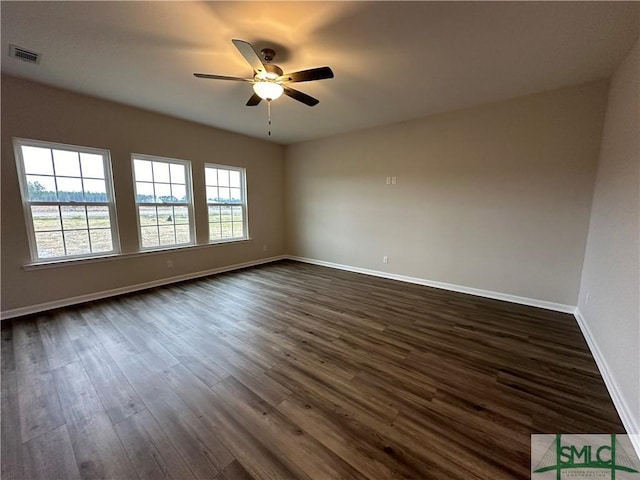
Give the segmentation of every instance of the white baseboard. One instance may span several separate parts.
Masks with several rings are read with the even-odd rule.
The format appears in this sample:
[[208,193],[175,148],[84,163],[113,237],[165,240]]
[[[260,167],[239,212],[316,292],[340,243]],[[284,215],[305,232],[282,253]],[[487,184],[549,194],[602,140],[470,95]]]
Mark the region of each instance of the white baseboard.
[[286,257],[291,260],[359,273],[416,284],[467,294],[525,305],[571,314],[575,312],[575,306],[556,303],[485,290],[419,278],[379,271],[307,258],[294,256]]
[[577,307],[534,299],[440,282],[329,262],[302,257],[282,255],[202,271],[185,274],[109,290],[9,310],[0,312],[0,319],[7,319],[96,300],[206,276],[268,263],[286,259],[385,278],[489,298],[561,312],[574,314],[577,322],[594,358],[617,411],[639,457],[640,451],[640,419],[635,419],[610,372],[608,365],[597,345],[586,322]]
[[490,291],[412,277],[329,262],[302,257],[282,255],[258,260],[165,278],[157,280],[79,296],[12,309],[0,312],[0,319],[7,319],[105,298],[201,277],[286,259],[375,276],[447,290],[536,307],[572,314],[576,311],[574,306],[555,303]]
[[635,418],[630,408],[620,393],[620,390],[612,375],[609,367],[593,336],[589,327],[579,309],[576,308],[574,315],[584,337],[595,360],[597,366],[608,390],[617,411],[634,448],[640,459],[640,418]]
[[82,303],[133,292],[206,276],[273,262],[286,259],[286,256],[275,256],[266,258],[222,267],[170,277],[143,283],[112,289],[69,298],[22,307],[0,312],[0,319],[4,320],[17,317]]

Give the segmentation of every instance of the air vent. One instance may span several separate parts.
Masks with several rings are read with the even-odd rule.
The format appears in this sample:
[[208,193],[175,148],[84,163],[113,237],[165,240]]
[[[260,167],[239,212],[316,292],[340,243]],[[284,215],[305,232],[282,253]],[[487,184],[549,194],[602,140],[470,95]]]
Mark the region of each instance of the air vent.
[[24,61],[32,63],[39,63],[40,58],[40,54],[15,45],[9,45],[9,55],[12,57],[17,58]]

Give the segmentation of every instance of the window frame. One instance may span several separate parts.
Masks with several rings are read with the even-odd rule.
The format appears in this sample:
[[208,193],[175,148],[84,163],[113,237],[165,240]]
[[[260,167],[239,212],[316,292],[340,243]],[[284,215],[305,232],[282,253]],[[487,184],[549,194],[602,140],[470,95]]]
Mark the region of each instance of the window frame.
[[[136,215],[139,251],[143,252],[168,250],[197,245],[195,223],[193,191],[192,170],[191,161],[154,155],[131,153],[131,159],[132,177]],[[164,203],[160,202],[138,202],[137,182],[135,170],[135,159],[146,161],[180,164],[185,167],[185,188],[189,199],[187,203],[179,202]],[[186,206],[188,210],[190,242],[186,243],[175,243],[162,245],[143,247],[142,228],[139,206],[153,206],[157,208],[159,206]],[[151,182],[155,185],[155,179]],[[145,183],[149,182],[140,181]]]
[[[238,241],[242,241],[250,239],[249,234],[248,209],[246,174],[246,168],[242,167],[209,163],[204,163],[204,184],[205,198],[207,213],[207,238],[209,244],[217,244]],[[212,168],[233,171],[238,171],[240,174],[241,203],[221,202],[209,202],[207,194],[207,181],[206,168]],[[238,206],[242,207],[243,237],[222,238],[217,240],[211,240],[211,223],[209,220],[209,206],[229,206],[231,207]]]
[[[31,264],[41,264],[63,262],[67,260],[99,258],[116,255],[121,252],[120,238],[118,226],[115,192],[112,169],[110,151],[105,149],[67,144],[55,142],[14,137],[13,141],[14,155],[16,162],[18,180],[26,226],[31,260]],[[103,162],[106,202],[50,201],[33,201],[29,199],[29,193],[27,176],[22,149],[23,146],[49,149],[50,150],[69,151],[79,154],[83,153],[102,156]],[[107,206],[109,214],[112,249],[104,252],[93,252],[50,257],[39,257],[35,227],[31,207],[38,206],[95,206]],[[64,227],[61,216],[60,231],[63,237],[63,246],[66,253],[67,247],[64,238]],[[55,163],[52,157],[53,178],[58,177],[55,173]],[[87,222],[87,234],[91,230]],[[68,177],[65,175],[60,175],[60,177]],[[76,178],[85,179],[82,176]]]

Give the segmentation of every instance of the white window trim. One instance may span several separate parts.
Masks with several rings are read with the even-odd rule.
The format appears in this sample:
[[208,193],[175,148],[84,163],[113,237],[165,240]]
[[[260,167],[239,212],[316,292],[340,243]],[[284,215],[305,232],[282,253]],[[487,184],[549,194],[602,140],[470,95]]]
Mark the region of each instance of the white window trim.
[[[246,180],[246,168],[234,166],[209,163],[205,163],[204,168],[204,183],[205,199],[207,210],[207,235],[208,243],[211,244],[226,243],[232,241],[242,241],[250,238],[249,230],[248,213],[247,191]],[[240,171],[241,177],[241,203],[231,203],[209,202],[206,198],[206,189],[207,185],[206,180],[206,168],[211,168]],[[210,224],[209,219],[209,206],[241,206],[243,214],[243,227],[244,229],[242,237],[228,238],[216,240],[211,240]]]
[[[13,143],[23,210],[26,226],[32,263],[45,264],[69,260],[86,259],[96,259],[120,254],[120,240],[116,210],[116,201],[111,164],[110,151],[106,149],[72,145],[54,142],[35,140],[18,137],[13,137]],[[104,169],[106,194],[109,202],[33,202],[29,201],[28,187],[21,146],[28,146],[93,154],[102,156]],[[112,244],[113,250],[106,252],[58,256],[59,257],[38,257],[35,230],[31,210],[31,205],[48,205],[63,206],[67,205],[80,206],[107,206],[109,210]]]
[[[139,252],[158,251],[163,251],[181,247],[196,246],[196,240],[195,221],[194,210],[192,173],[191,162],[187,160],[178,159],[153,155],[132,153],[131,158],[132,177],[134,192],[134,199],[136,211],[136,216]],[[185,187],[189,196],[189,202],[183,203],[153,203],[143,202],[141,203],[137,201],[137,191],[134,160],[140,160],[183,164],[185,167]],[[142,234],[139,210],[138,206],[159,206],[157,205],[180,206],[186,206],[188,210],[190,237],[191,241],[187,243],[151,246],[147,247],[142,247]]]

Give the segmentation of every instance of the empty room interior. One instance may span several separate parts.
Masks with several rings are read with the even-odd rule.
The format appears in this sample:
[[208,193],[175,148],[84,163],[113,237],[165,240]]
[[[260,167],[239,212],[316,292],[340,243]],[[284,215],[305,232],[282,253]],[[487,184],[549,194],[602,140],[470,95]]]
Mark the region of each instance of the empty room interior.
[[1,2],[1,399],[1,479],[214,479],[218,480],[459,479],[640,478],[640,2]]

